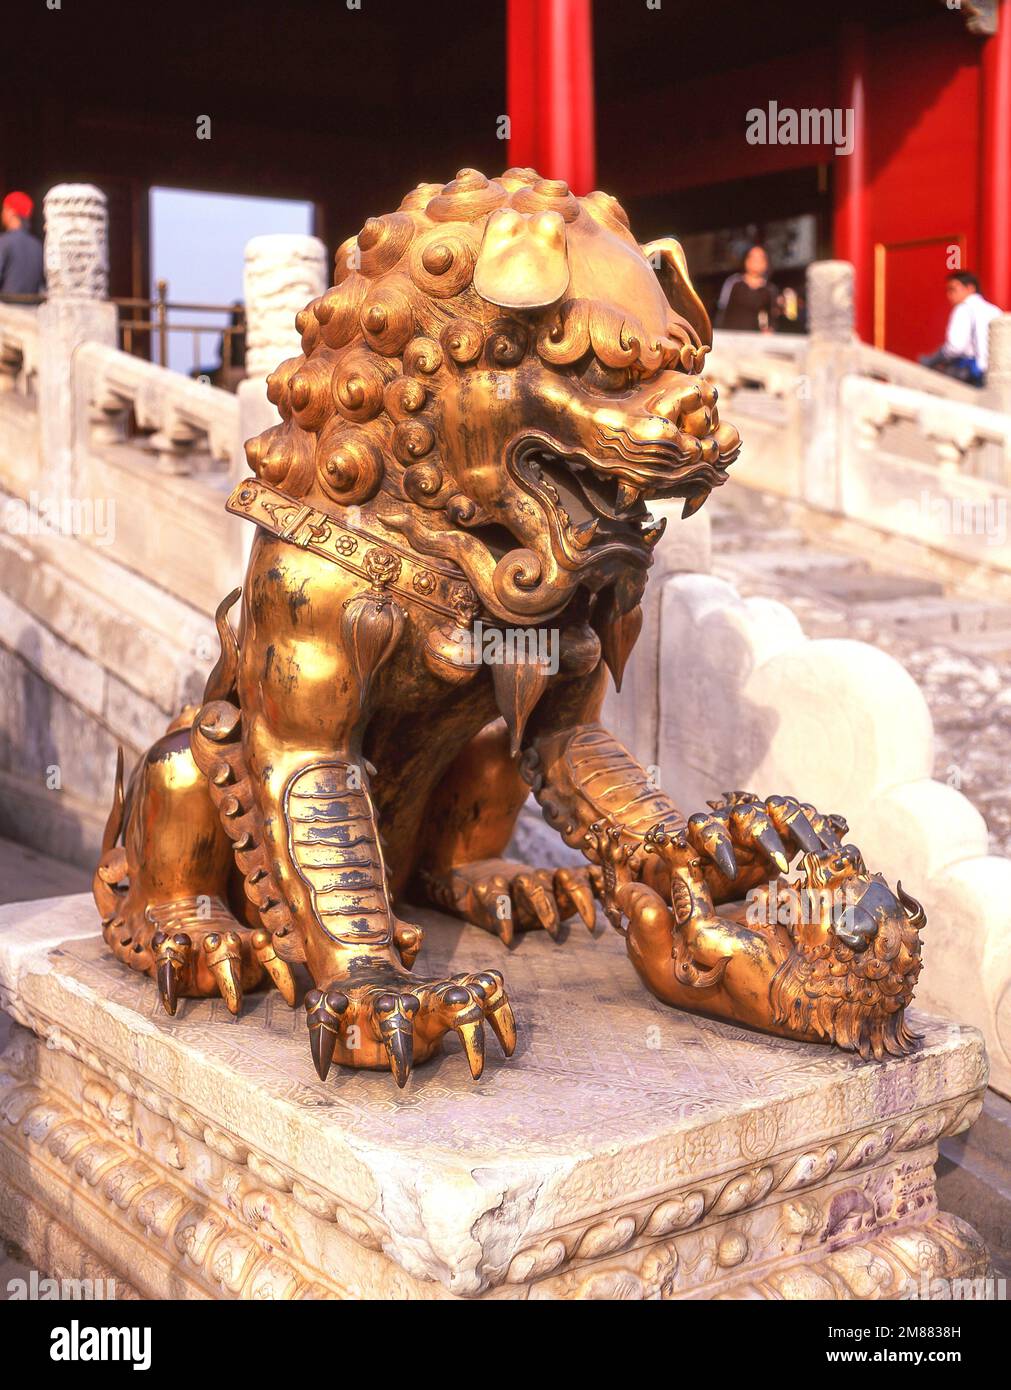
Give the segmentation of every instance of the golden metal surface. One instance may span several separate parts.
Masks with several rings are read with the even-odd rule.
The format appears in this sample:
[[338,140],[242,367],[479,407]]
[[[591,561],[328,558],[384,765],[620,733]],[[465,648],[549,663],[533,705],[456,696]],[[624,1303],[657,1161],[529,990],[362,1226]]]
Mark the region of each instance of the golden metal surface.
[[[426,980],[410,974],[422,936],[394,907],[404,894],[427,898],[510,943],[519,929],[557,929],[576,914],[592,929],[598,896],[649,989],[668,1002],[800,1038],[826,1038],[875,1056],[911,1045],[901,1019],[917,969],[919,909],[868,874],[857,851],[842,845],[843,822],[787,799],[734,795],[687,819],[598,721],[608,675],[618,684],[642,623],[640,601],[661,527],[647,512],[648,499],[681,497],[688,516],[723,482],[740,446],[736,430],[720,421],[714,388],[701,375],[711,330],[676,241],[637,245],[620,205],[602,192],[581,198],[525,169],[491,180],[465,169],[448,185],[420,185],[392,215],[372,219],[336,253],[336,283],[296,317],[303,353],[277,367],[267,386],[283,422],[246,444],[254,477],[236,488],[228,507],[258,525],[242,590],[229,595],[216,614],[221,650],[200,710],[184,711],[136,769],[124,796],[121,769],[94,887],[106,939],[121,961],[154,977],[170,1014],[184,997],[219,993],[234,1012],[247,991],[268,982],[294,1004],[301,964],[314,984],[304,998],[312,1057],[322,1077],[332,1064],[391,1069],[398,1085],[455,1030],[475,1078],[483,1069],[485,1020],[509,1055],[516,1026],[497,970]],[[502,858],[529,785],[552,826],[588,857],[584,869],[526,866]],[[801,876],[789,885],[783,877],[801,854]],[[242,592],[238,632],[227,616]],[[777,916],[784,893],[797,922]]]

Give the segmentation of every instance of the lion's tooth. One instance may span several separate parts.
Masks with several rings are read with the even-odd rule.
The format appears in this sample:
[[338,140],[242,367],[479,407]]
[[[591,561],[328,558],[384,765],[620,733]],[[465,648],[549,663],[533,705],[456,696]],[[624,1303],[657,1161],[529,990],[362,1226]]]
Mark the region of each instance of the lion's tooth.
[[642,490],[628,483],[620,482],[618,488],[616,506],[617,512],[623,512],[632,508],[639,500],[642,494]]
[[666,528],[668,517],[661,517],[658,521],[654,522],[651,517],[649,526],[642,533],[642,539],[650,547],[654,546],[664,534]]
[[707,489],[693,496],[686,497],[682,513],[682,519],[685,519],[696,513],[702,506],[708,498],[710,490]]
[[571,540],[574,547],[580,550],[585,550],[592,543],[598,528],[598,521],[594,519],[571,529]]

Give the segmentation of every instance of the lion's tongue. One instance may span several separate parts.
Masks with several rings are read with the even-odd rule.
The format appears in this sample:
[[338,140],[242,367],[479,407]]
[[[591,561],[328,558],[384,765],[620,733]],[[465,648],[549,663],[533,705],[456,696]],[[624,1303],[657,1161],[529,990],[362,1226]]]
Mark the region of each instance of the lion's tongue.
[[646,513],[637,490],[627,487],[623,490],[618,482],[599,478],[588,468],[584,467],[576,474],[563,462],[542,464],[543,471],[549,478],[574,526],[599,518],[614,520],[629,520]]

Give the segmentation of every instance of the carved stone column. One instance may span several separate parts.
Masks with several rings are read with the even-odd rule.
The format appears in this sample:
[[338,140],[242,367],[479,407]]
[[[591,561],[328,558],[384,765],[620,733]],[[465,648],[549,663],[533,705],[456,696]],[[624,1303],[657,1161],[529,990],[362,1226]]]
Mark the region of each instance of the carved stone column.
[[84,342],[95,341],[115,347],[117,339],[117,307],[108,301],[108,226],[105,194],[88,184],[60,184],[49,190],[44,199],[44,254],[48,299],[38,309],[39,360],[38,365],[41,476],[39,489],[50,499],[73,496],[75,484],[73,449],[76,414],[82,427],[77,437],[87,439],[87,402],[76,399],[73,387],[73,362],[75,350]]
[[1011,413],[1011,314],[1003,314],[991,322],[989,329],[989,363],[987,375],[987,388],[993,408]]
[[51,188],[44,198],[45,243],[44,250],[47,293],[50,299],[70,297],[97,300],[106,300],[108,288],[108,223],[106,199],[102,191],[91,184],[61,184]]
[[811,337],[843,343],[851,342],[854,331],[854,268],[848,261],[830,260],[811,263],[807,271],[808,324]]
[[840,474],[840,420],[839,397],[841,379],[852,366],[855,346],[854,267],[846,261],[833,260],[813,263],[807,270],[807,290],[810,345],[806,362],[807,390],[803,397],[803,499],[813,506],[831,511],[841,510],[842,482]]
[[266,377],[285,359],[300,353],[300,339],[294,323],[297,313],[331,284],[326,247],[319,238],[294,234],[272,234],[253,237],[245,249],[244,286],[246,321],[246,379],[238,385],[240,425],[235,462],[235,479],[248,475],[244,452],[244,441],[277,423],[280,417],[266,397]]
[[249,377],[265,378],[284,359],[299,352],[299,339],[294,322],[296,314],[310,301],[322,293],[329,284],[326,248],[321,240],[312,236],[289,234],[274,234],[254,237],[247,243],[245,251],[244,284],[246,319],[246,370]]

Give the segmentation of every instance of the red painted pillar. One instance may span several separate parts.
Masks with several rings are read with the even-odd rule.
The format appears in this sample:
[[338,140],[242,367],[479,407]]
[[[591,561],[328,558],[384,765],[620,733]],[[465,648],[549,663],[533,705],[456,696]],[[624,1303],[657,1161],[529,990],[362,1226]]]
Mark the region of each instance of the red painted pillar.
[[869,220],[866,49],[865,31],[861,25],[846,25],[841,32],[839,82],[839,104],[852,112],[853,146],[850,155],[835,155],[834,251],[837,258],[850,261],[854,266],[855,327],[860,338],[869,342],[872,336],[873,300],[873,267]]
[[511,165],[534,167],[545,178],[564,179],[578,195],[592,190],[595,179],[595,154],[591,0],[508,0],[507,51],[507,108],[511,129],[509,156]]
[[984,295],[1006,311],[1011,310],[1011,0],[1001,0],[998,11],[997,32],[986,40],[983,50],[982,67],[983,101],[980,276]]

